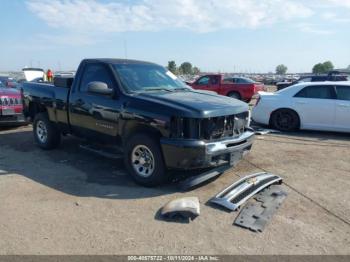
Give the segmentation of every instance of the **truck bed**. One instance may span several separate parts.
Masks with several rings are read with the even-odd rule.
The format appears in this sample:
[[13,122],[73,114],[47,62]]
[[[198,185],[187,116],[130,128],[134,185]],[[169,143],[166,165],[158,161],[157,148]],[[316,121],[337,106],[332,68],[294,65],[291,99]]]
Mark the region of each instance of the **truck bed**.
[[26,110],[25,115],[30,117],[31,110],[35,110],[31,105],[31,103],[41,104],[46,106],[49,116],[50,120],[58,124],[67,125],[69,124],[68,117],[68,102],[69,88],[62,87],[58,87],[52,84],[44,83],[37,83],[25,82],[22,87]]

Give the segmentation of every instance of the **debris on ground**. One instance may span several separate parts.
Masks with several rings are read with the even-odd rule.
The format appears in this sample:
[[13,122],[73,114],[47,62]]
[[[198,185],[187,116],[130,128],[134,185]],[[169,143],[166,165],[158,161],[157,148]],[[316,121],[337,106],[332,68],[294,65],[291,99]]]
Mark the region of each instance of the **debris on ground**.
[[235,218],[234,224],[241,227],[249,229],[255,232],[262,232],[267,224],[280,207],[283,202],[287,196],[287,193],[283,189],[282,185],[271,185],[271,186],[262,191],[254,197],[255,201],[248,203],[243,207],[239,215]]
[[242,205],[250,198],[267,187],[273,184],[278,184],[282,183],[282,177],[270,173],[264,172],[260,173],[252,174],[244,177],[233,183],[233,184],[226,188],[209,201],[211,202],[224,207],[232,211],[236,210]]
[[198,197],[183,197],[185,198],[181,198],[173,200],[164,205],[161,210],[161,216],[165,218],[175,219],[178,218],[189,219],[194,220],[200,213],[200,205]]
[[254,131],[256,135],[265,135],[271,133],[281,133],[280,131],[272,129],[256,128],[254,128]]

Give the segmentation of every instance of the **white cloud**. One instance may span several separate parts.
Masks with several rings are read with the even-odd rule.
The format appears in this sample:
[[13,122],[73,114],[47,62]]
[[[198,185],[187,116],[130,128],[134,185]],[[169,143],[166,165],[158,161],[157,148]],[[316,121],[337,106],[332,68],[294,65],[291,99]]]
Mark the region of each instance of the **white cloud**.
[[348,17],[342,17],[338,15],[335,13],[330,12],[326,12],[321,15],[322,18],[329,22],[338,23],[350,23],[350,18]]
[[170,29],[184,29],[196,32],[209,32],[227,28],[257,28],[262,26],[295,19],[306,18],[312,16],[313,11],[302,3],[290,0],[173,0],[169,1],[161,0],[142,0],[135,2],[128,1],[100,2],[93,0],[28,0],[27,4],[30,10],[50,26],[75,32],[108,32],[145,31],[156,31]]
[[320,35],[328,35],[333,34],[333,32],[328,30],[318,28],[317,25],[312,24],[308,23],[301,23],[296,25],[296,27],[301,31],[305,33],[308,33]]
[[350,8],[350,0],[323,0],[325,1],[330,3],[330,4],[342,7]]

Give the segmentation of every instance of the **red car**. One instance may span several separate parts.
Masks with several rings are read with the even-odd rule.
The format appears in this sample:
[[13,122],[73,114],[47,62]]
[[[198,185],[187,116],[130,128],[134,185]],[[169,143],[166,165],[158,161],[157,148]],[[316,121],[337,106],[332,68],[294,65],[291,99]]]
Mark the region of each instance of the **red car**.
[[264,85],[256,82],[248,78],[240,77],[232,77],[224,78],[224,76],[220,74],[214,74],[210,75],[206,75],[202,76],[192,83],[186,83],[195,89],[206,90],[213,91],[221,95],[227,96],[248,102],[250,101],[255,94],[259,91],[264,91]]
[[0,84],[0,126],[12,126],[21,125],[25,123],[25,120],[23,114],[23,105],[20,91],[16,90],[17,89],[7,88],[3,86],[5,85]]

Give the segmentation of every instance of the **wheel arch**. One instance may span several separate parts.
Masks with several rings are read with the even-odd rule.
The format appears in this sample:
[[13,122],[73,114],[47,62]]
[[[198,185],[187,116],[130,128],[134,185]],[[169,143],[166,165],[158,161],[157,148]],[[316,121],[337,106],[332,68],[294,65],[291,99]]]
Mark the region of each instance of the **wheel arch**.
[[27,111],[26,116],[31,118],[32,122],[34,120],[35,116],[39,113],[47,113],[47,109],[42,105],[35,102],[30,102],[28,106],[28,110]]
[[122,131],[122,143],[125,144],[128,140],[129,139],[136,134],[144,134],[151,135],[159,139],[163,136],[161,132],[156,128],[142,123],[138,123],[135,121],[127,121],[124,125]]
[[235,90],[231,90],[233,91],[228,91],[226,95],[226,96],[230,97],[231,94],[238,94],[240,101],[242,99],[242,95],[239,91]]

